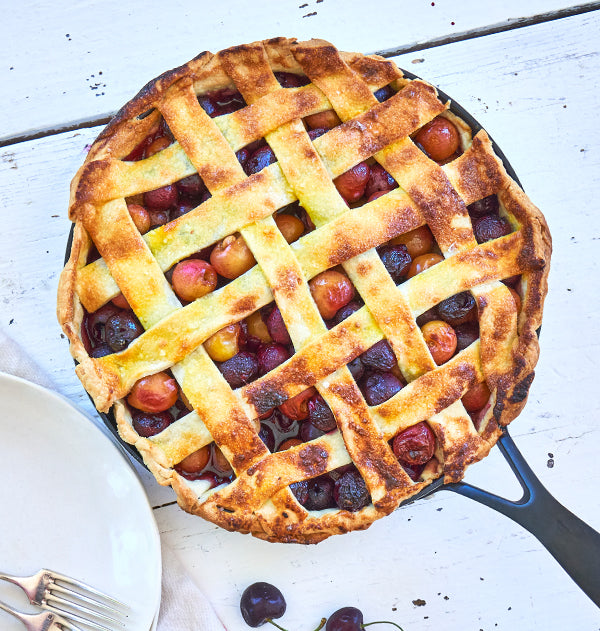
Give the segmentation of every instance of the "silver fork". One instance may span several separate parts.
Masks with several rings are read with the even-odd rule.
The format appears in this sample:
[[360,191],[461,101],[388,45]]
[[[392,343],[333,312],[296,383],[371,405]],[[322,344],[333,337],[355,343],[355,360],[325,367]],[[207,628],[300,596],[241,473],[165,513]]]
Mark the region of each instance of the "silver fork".
[[[17,577],[0,573],[0,579],[6,580],[15,584],[23,589],[31,603],[63,618],[71,623],[86,625],[98,631],[112,631],[125,628],[128,609],[126,605],[83,582],[50,570],[43,569],[32,576],[26,577]],[[67,629],[80,630],[71,624]],[[50,629],[48,625],[39,629]],[[31,627],[36,631],[38,627]]]
[[0,601],[0,609],[4,610],[18,619],[23,623],[28,631],[51,631],[57,629],[61,631],[82,631],[77,627],[72,625],[56,614],[51,612],[43,612],[35,614],[26,613],[15,609]]

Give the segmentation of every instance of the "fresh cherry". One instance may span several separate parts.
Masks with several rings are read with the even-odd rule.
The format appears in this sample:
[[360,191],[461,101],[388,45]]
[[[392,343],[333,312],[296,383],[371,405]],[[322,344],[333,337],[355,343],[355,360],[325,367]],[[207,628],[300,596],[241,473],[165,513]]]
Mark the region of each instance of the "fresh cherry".
[[151,223],[150,216],[147,210],[142,206],[138,204],[128,204],[127,207],[130,215],[136,227],[141,234],[145,234],[150,228]]
[[442,255],[435,253],[426,253],[413,259],[406,277],[411,278],[420,273],[444,260]]
[[282,71],[277,71],[273,73],[281,86],[285,88],[300,87],[308,84],[310,81],[306,76]]
[[245,622],[251,627],[257,627],[272,621],[273,618],[279,618],[284,615],[286,608],[286,603],[282,593],[274,586],[265,582],[258,582],[251,585],[245,589],[242,595],[240,603],[240,609]]
[[298,239],[304,232],[305,228],[303,222],[297,217],[287,214],[279,214],[275,216],[274,220],[278,228],[288,243],[292,243]]

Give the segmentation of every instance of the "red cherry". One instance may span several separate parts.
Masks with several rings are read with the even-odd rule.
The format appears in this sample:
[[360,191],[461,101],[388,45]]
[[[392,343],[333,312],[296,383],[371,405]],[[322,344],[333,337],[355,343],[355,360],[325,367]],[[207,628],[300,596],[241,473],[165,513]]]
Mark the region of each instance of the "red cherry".
[[133,407],[144,412],[153,413],[166,411],[176,403],[179,390],[176,381],[168,374],[164,372],[160,372],[141,379],[136,382],[130,392],[127,398],[128,403]]

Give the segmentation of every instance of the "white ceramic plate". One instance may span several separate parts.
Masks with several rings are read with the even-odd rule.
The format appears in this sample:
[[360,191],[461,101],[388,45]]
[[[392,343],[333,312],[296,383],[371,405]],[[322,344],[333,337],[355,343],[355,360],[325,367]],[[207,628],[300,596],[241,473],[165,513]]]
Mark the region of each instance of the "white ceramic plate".
[[[160,541],[157,526],[142,486],[130,464],[105,434],[89,419],[58,395],[26,381],[0,372],[0,571],[17,575],[32,574],[41,568],[49,568],[80,579],[130,605],[132,610],[127,627],[128,631],[149,631],[160,603],[161,569]],[[25,595],[15,586],[0,580],[0,599],[22,610],[31,610]],[[21,623],[0,610],[0,628],[4,631],[22,631]]]

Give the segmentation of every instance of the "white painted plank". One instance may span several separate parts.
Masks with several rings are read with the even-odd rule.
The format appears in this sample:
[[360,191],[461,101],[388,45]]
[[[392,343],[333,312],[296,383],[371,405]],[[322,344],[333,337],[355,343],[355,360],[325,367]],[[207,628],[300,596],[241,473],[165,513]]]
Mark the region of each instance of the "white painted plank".
[[[600,194],[600,128],[588,122],[599,101],[594,82],[600,71],[600,58],[597,37],[600,19],[594,14],[451,45],[399,58],[398,63],[440,86],[480,120],[507,154],[533,201],[543,209],[553,233],[555,249],[541,342],[542,352],[528,406],[511,428],[519,447],[543,482],[558,499],[595,528],[600,530],[600,508],[596,499],[600,473],[595,465],[600,429],[597,422],[600,406],[597,396],[600,298],[597,291],[597,239],[600,232],[600,219],[591,202]],[[309,548],[268,544],[224,531],[169,506],[154,511],[164,537],[180,552],[184,562],[231,629],[244,628],[238,613],[238,598],[245,586],[256,579],[274,582],[285,592],[289,607],[283,622],[288,629],[313,629],[319,618],[346,604],[363,608],[366,620],[391,619],[410,630],[515,629],[598,629],[598,611],[533,537],[501,515],[458,496],[440,493],[429,499],[402,509],[365,532],[338,537]],[[88,130],[20,144],[0,151],[0,203],[4,225],[0,235],[0,323],[55,379],[58,390],[90,412],[91,407],[77,380],[54,317],[56,284],[69,225],[66,215],[68,184],[95,132]],[[469,472],[468,480],[515,497],[515,485],[497,450]],[[144,474],[143,480],[153,503],[162,504],[172,496]],[[421,608],[412,604],[417,598],[427,601]],[[546,466],[552,452],[555,467]]]
[[186,62],[203,50],[217,51],[230,46],[276,36],[329,39],[341,50],[369,52],[418,43],[491,25],[513,23],[516,19],[550,12],[579,3],[562,0],[505,0],[501,2],[465,1],[458,3],[447,0],[407,2],[382,0],[373,11],[361,0],[267,0],[251,3],[241,0],[228,0],[224,2],[158,1],[84,0],[75,3],[39,1],[12,3],[0,22],[0,83],[3,87],[0,140],[112,114],[147,82],[164,71]]

